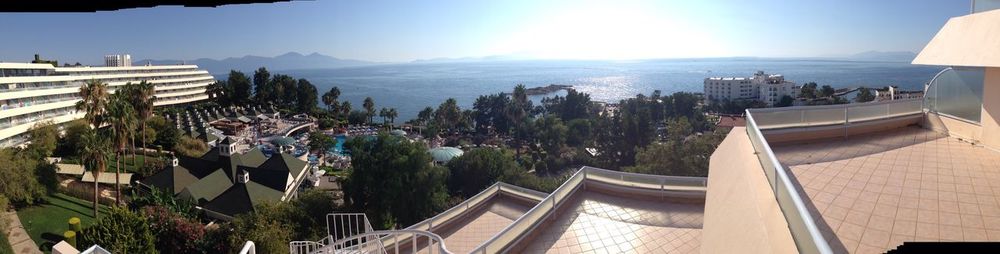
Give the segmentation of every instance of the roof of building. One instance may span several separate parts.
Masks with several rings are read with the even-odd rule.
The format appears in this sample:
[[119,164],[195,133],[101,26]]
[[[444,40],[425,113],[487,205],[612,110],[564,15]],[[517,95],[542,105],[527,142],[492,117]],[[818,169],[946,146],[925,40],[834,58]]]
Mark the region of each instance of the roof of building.
[[[152,187],[168,190],[180,197],[192,198],[205,208],[229,216],[250,211],[254,205],[265,202],[280,202],[289,188],[295,188],[296,177],[304,176],[303,172],[307,166],[306,162],[287,154],[275,154],[268,158],[258,149],[252,149],[246,153],[227,156],[220,154],[218,147],[211,149],[200,157],[196,158],[179,156],[179,166],[169,167],[141,181]],[[239,183],[234,176],[241,171],[249,172],[249,183]]]
[[1000,37],[1000,16],[1000,10],[993,10],[951,18],[912,61],[913,64],[951,66],[1000,67],[1000,47],[996,47]]
[[63,174],[74,175],[78,176],[84,174],[85,170],[83,166],[76,164],[70,164],[56,163],[57,169],[56,173],[59,174]]
[[[120,173],[118,174],[105,172],[98,175],[98,183],[107,184],[114,184],[119,183],[122,185],[130,185],[130,181],[133,175],[132,173]],[[84,182],[94,182],[93,174],[83,174],[81,181]],[[116,175],[118,176],[116,179]]]
[[463,150],[453,147],[439,147],[428,150],[428,152],[431,156],[435,162],[447,162],[454,158],[455,158],[464,154]]

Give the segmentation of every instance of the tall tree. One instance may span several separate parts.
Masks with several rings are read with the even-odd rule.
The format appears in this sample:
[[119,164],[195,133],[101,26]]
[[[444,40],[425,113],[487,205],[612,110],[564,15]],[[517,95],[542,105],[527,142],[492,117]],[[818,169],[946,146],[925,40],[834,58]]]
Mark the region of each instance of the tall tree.
[[389,122],[390,124],[394,124],[394,120],[398,117],[398,110],[397,112],[396,108],[390,108],[387,114],[388,119],[389,117]]
[[438,109],[435,112],[435,123],[440,127],[446,129],[450,131],[454,131],[459,124],[462,116],[462,112],[454,98],[448,98],[446,101],[439,105]]
[[80,152],[81,160],[85,169],[90,171],[94,178],[94,196],[93,205],[95,218],[99,217],[98,211],[100,198],[99,191],[99,187],[97,179],[99,179],[101,172],[105,171],[106,165],[106,159],[108,155],[109,147],[107,139],[103,135],[99,135],[96,130],[92,129],[86,131],[81,138],[83,145]]
[[346,121],[352,110],[352,106],[350,102],[349,101],[345,101],[340,105],[339,109],[343,120]]
[[300,113],[311,113],[313,109],[317,106],[317,90],[315,86],[311,84],[312,83],[305,79],[299,79],[297,84],[296,95],[296,107]]
[[233,103],[237,105],[247,105],[251,98],[251,82],[249,78],[243,73],[235,70],[231,70],[227,82],[232,89],[232,94],[230,97]]
[[375,112],[375,106],[374,101],[371,97],[367,97],[364,99],[363,106],[369,119],[368,122],[369,126],[370,125],[374,116]]
[[858,102],[869,102],[875,100],[875,95],[869,88],[865,87],[860,87],[859,90],[857,97],[854,99]]
[[432,118],[433,114],[433,108],[429,107],[426,107],[418,113],[418,119],[420,120],[421,124],[426,126]]
[[116,152],[115,156],[116,170],[115,174],[116,178],[116,202],[121,203],[120,173],[125,164],[121,162],[121,158],[125,153],[125,149],[130,137],[134,136],[136,122],[135,111],[132,107],[128,93],[116,93],[112,96],[108,105],[107,114],[107,120],[109,120],[112,142]]
[[274,97],[272,84],[270,81],[270,74],[265,67],[261,67],[255,71],[253,76],[254,94],[254,98],[257,103],[261,105],[272,101],[270,100]]
[[[143,81],[137,85],[133,95],[133,106],[138,114],[137,122],[141,125],[142,139],[141,137],[143,153],[145,156],[145,150],[147,147],[147,122],[151,119],[153,111],[155,99],[155,87],[153,84]],[[143,161],[143,167],[146,163],[145,159]],[[133,159],[134,157],[134,150],[133,152]]]
[[85,119],[95,128],[99,128],[104,122],[104,112],[106,109],[108,102],[108,96],[107,85],[97,80],[91,80],[80,88],[80,95],[82,100],[76,103],[76,109],[85,112]]
[[323,102],[328,108],[331,112],[337,112],[337,106],[339,105],[338,100],[341,93],[340,89],[338,87],[334,86],[327,92],[323,94],[322,99]]
[[387,117],[388,119],[388,109],[384,107],[382,107],[379,111],[378,115],[382,118],[383,126],[384,126],[388,124]]

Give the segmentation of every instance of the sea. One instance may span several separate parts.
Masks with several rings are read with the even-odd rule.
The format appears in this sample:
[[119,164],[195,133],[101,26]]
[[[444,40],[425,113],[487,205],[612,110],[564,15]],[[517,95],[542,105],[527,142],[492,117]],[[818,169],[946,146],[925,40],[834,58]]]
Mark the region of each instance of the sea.
[[[658,89],[665,95],[680,91],[701,93],[704,79],[710,77],[748,77],[758,70],[773,74],[783,74],[787,80],[799,83],[814,82],[839,88],[896,86],[908,90],[919,90],[944,67],[912,65],[906,62],[888,62],[800,59],[727,58],[723,59],[683,59],[628,61],[564,61],[546,60],[392,64],[331,69],[315,69],[271,71],[307,79],[313,83],[321,94],[336,86],[342,91],[340,101],[350,101],[354,109],[360,109],[365,97],[373,97],[377,108],[386,107],[396,108],[399,114],[396,123],[415,118],[420,109],[430,106],[435,108],[448,98],[455,98],[462,109],[471,108],[473,102],[480,95],[511,91],[519,83],[531,88],[553,84],[571,85],[578,91],[588,93],[595,101],[614,102],[640,94],[649,94]],[[539,101],[543,96],[532,96],[532,100]],[[562,95],[566,92],[558,92],[547,96]]]

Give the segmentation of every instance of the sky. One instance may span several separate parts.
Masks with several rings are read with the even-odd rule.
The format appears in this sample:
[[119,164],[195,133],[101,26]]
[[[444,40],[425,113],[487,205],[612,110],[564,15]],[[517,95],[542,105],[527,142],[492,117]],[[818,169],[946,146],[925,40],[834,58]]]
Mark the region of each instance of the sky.
[[421,59],[497,56],[544,59],[604,59],[609,60],[748,56],[765,57],[796,57],[841,56],[867,51],[919,51],[950,17],[968,14],[970,1],[944,0],[810,0],[713,0],[709,1],[637,0],[592,1],[586,0],[503,0],[489,1],[467,0],[321,0],[265,4],[230,5],[214,8],[159,7],[92,13],[1,13],[4,35],[0,40],[0,61],[29,61],[34,53],[64,62],[100,63],[104,54],[129,53],[134,59],[183,59],[240,57],[245,55],[274,56],[289,52],[316,53],[342,58],[384,62],[403,62]]

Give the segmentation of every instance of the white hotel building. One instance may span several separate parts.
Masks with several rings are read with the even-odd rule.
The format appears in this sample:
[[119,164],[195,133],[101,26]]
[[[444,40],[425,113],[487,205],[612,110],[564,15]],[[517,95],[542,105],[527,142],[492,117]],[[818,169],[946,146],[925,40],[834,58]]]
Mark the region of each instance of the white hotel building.
[[131,66],[111,67],[55,67],[50,64],[18,63],[8,63],[0,62],[0,147],[17,146],[25,141],[27,131],[38,122],[49,121],[59,124],[82,118],[85,114],[74,109],[76,102],[80,100],[78,89],[90,80],[98,80],[107,84],[111,93],[116,88],[130,82],[135,83],[146,81],[155,85],[155,98],[154,106],[162,106],[180,104],[208,99],[206,92],[207,86],[214,82],[214,76],[194,65]]
[[767,74],[762,71],[758,71],[751,77],[712,77],[704,79],[704,92],[708,103],[726,100],[757,100],[765,103],[769,106],[772,106],[780,100],[785,95],[796,98],[801,87],[793,82],[785,80],[783,75]]

